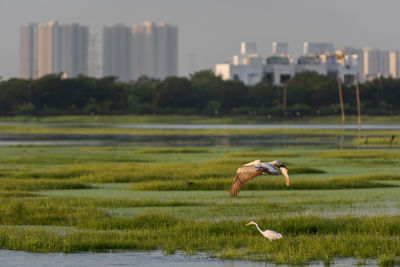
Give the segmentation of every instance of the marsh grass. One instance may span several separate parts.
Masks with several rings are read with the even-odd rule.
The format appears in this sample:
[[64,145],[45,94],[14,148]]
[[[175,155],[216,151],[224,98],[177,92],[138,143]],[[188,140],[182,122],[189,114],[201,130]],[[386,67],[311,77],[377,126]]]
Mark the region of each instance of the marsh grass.
[[20,179],[4,178],[0,178],[0,191],[31,191],[35,190],[54,189],[88,189],[92,188],[90,185],[82,183],[71,181],[64,180],[46,179]]
[[378,257],[378,265],[381,266],[391,266],[400,265],[400,258],[395,256],[395,254],[383,254]]
[[356,144],[361,145],[366,145],[364,146],[371,145],[378,145],[395,146],[399,146],[400,144],[400,139],[399,137],[392,139],[392,135],[387,135],[389,136],[381,137],[365,137],[361,138],[359,137],[353,138],[353,142]]
[[353,159],[359,159],[357,158],[364,159],[399,159],[400,157],[400,152],[381,151],[373,150],[360,150],[351,149],[347,150],[335,150],[323,151],[318,153],[314,155],[315,157],[324,158],[332,158]]
[[254,151],[251,151],[247,152],[238,152],[225,154],[227,155],[225,156],[232,157],[250,158],[257,159],[255,158],[264,159],[272,158],[293,157],[299,157],[300,155],[296,153],[292,152],[268,152]]
[[[370,188],[383,187],[397,187],[397,185],[388,183],[383,183],[379,181],[393,181],[400,180],[400,175],[384,174],[364,174],[330,178],[300,178],[292,179],[291,186],[286,187],[280,176],[276,177],[269,176],[264,179],[258,178],[250,183],[246,183],[241,190],[315,190],[338,189]],[[210,178],[210,179],[179,181],[153,181],[136,183],[132,184],[131,189],[134,190],[147,190],[166,191],[170,190],[174,191],[185,190],[229,190],[232,183],[232,178]]]
[[182,153],[205,153],[210,152],[210,150],[206,148],[185,147],[184,148],[172,147],[162,147],[160,148],[146,148],[140,149],[136,152],[138,153],[142,153],[161,154]]
[[200,251],[226,259],[242,259],[259,260],[278,263],[300,264],[319,259],[329,262],[335,257],[379,258],[382,265],[400,255],[400,249],[400,220],[398,216],[365,217],[361,218],[347,217],[329,219],[310,216],[272,219],[268,218],[257,218],[261,228],[267,228],[277,230],[283,234],[283,238],[275,242],[271,242],[262,237],[255,228],[243,226],[248,221],[226,221],[214,222],[208,221],[198,222],[185,220],[158,214],[144,214],[130,218],[111,218],[98,221],[85,225],[92,228],[68,232],[62,235],[39,229],[30,229],[7,227],[0,228],[0,246],[11,249],[20,249],[29,251],[46,252],[62,251],[66,252],[85,251],[102,251],[112,249],[124,249],[147,250],[162,249],[165,253],[170,254],[180,250],[190,253]]
[[10,190],[12,191],[7,190],[5,191],[0,191],[0,199],[3,198],[12,198],[29,197],[33,197],[38,196],[37,194],[29,192],[17,190]]
[[[398,210],[399,163],[400,158],[398,150],[326,150],[302,148],[295,150],[289,147],[280,149],[219,147],[196,148],[154,147],[103,147],[11,146],[0,148],[0,248],[42,252],[62,251],[66,252],[122,250],[150,250],[161,249],[168,255],[180,250],[190,254],[204,252],[212,256],[229,259],[246,259],[280,263],[303,264],[317,260],[329,264],[334,257],[354,257],[358,259],[377,259],[381,266],[396,264],[400,253],[400,216],[360,216],[374,208],[379,209],[378,214],[396,214]],[[228,191],[237,167],[257,158],[267,160],[280,159],[288,166],[292,185],[286,188],[282,176],[263,176],[245,184],[239,197],[235,199],[229,198]],[[284,234],[281,240],[271,242],[262,237],[255,228],[243,226],[250,220],[257,221],[262,229],[272,229]],[[51,227],[69,228],[62,232]],[[338,214],[351,214],[351,216],[332,217]],[[325,217],[307,214],[325,214],[330,213]],[[65,193],[65,197],[53,196]]]
[[[122,128],[116,127],[112,124],[97,125],[95,126],[82,124],[78,127],[65,127],[67,126],[48,123],[35,123],[27,125],[21,124],[0,124],[0,132],[12,134],[101,134],[134,134],[150,136],[168,135],[175,136],[201,135],[208,136],[224,136],[228,135],[247,136],[251,137],[257,135],[261,136],[271,134],[280,135],[285,134],[288,138],[295,137],[300,134],[305,135],[310,135],[310,141],[313,136],[334,136],[338,137],[345,136],[350,136],[352,137],[360,135],[360,131],[356,130],[328,129],[306,129],[302,128],[286,129],[273,128],[259,129],[200,129],[173,129],[167,130],[163,129],[129,128]],[[362,130],[362,134],[366,136],[383,136],[400,135],[400,130]]]
[[[222,115],[218,116],[179,115],[98,115],[94,116],[82,115],[75,115],[71,116],[24,116],[0,117],[0,120],[6,122],[29,122],[33,123],[37,122],[44,123],[129,123],[143,124],[154,123],[162,123],[167,124],[171,123],[200,124],[217,124],[240,123],[248,124],[253,123],[267,123],[276,121],[280,123],[293,123],[297,122],[322,124],[331,123],[337,124],[341,122],[340,116],[322,116],[304,117],[292,119],[288,118],[282,118],[278,116],[274,118],[266,118],[266,116],[245,116],[241,115],[229,116]],[[400,116],[395,116],[363,116],[363,122],[368,123],[394,123],[400,121]],[[353,115],[348,115],[345,120],[351,123],[357,123],[357,116]]]
[[[0,170],[0,183],[2,178],[26,179],[67,180],[79,182],[110,183],[118,183],[152,181],[167,181],[171,180],[180,181],[203,180],[203,179],[220,178],[230,176],[234,176],[237,168],[243,164],[243,160],[227,160],[219,160],[200,162],[172,163],[150,163],[146,164],[134,163],[124,163],[114,164],[108,163],[96,164],[92,163],[80,164],[73,164],[61,167],[56,167],[44,169],[8,170]],[[301,174],[324,173],[324,170],[301,166],[290,166],[290,174]]]
[[33,148],[19,147],[14,147],[10,149],[4,148],[1,149],[9,153],[0,155],[0,164],[38,165],[39,166],[80,164],[85,163],[122,163],[149,162],[149,159],[136,155],[134,148],[129,151],[120,150],[122,151],[102,150],[87,151],[77,148],[66,148],[58,149],[54,147],[47,147],[43,148],[37,147]]

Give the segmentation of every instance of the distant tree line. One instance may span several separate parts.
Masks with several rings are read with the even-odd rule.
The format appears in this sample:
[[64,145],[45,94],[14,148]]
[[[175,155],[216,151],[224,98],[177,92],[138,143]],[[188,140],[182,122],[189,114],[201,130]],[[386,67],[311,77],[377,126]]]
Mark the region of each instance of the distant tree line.
[[[39,79],[31,80],[13,78],[8,80],[0,81],[0,115],[6,116],[19,115],[57,115],[92,114],[188,114],[211,115],[221,114],[232,115],[240,114],[253,115],[286,115],[291,116],[314,115],[327,115],[340,114],[337,80],[312,72],[305,72],[298,74],[287,82],[286,106],[283,105],[283,88],[273,85],[266,79],[253,86],[246,86],[240,80],[224,81],[219,77],[215,77],[212,71],[206,70],[192,74],[189,78],[183,77],[169,77],[163,80],[158,80],[142,77],[131,83],[122,83],[117,81],[115,77],[94,78],[83,76],[70,79],[62,79],[60,75],[48,75]],[[363,114],[378,115],[400,114],[400,79],[384,78],[379,78],[360,85],[361,110]],[[346,114],[356,114],[356,98],[354,85],[347,85],[343,84],[343,95]]]

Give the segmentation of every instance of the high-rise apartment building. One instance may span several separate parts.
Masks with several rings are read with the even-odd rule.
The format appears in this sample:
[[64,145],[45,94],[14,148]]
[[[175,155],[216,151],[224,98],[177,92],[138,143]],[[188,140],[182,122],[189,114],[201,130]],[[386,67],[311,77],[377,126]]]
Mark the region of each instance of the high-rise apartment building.
[[366,79],[374,78],[380,76],[386,77],[389,76],[389,52],[386,50],[382,50],[375,48],[369,47],[365,47],[363,56],[364,58],[364,63],[363,78]]
[[20,27],[20,77],[28,79],[28,78],[33,77],[31,78],[37,77],[37,51],[38,53],[37,47],[38,43],[37,38],[38,37],[37,32],[37,24],[32,23],[27,26]]
[[88,75],[89,70],[88,63],[89,32],[88,27],[84,27],[77,24],[71,24],[67,25],[61,25],[60,35],[61,53],[60,63],[61,67],[60,71],[66,73],[70,77],[75,77],[80,74]]
[[399,78],[400,74],[400,70],[399,68],[400,66],[399,51],[390,51],[389,54],[389,75],[393,78]]
[[20,33],[20,76],[23,78],[38,78],[48,74],[57,73],[65,73],[67,77],[74,77],[80,74],[88,75],[88,37],[89,33],[88,28],[77,24],[65,25],[59,25],[57,22],[51,21],[43,24],[30,24],[21,28]]
[[103,76],[116,76],[119,80],[124,81],[129,81],[131,78],[131,70],[132,66],[131,61],[131,33],[130,28],[125,26],[121,24],[118,24],[112,27],[103,27]]
[[103,31],[103,75],[106,76],[112,75],[118,77],[119,80],[124,81],[135,80],[144,75],[154,78],[163,79],[168,76],[177,75],[178,45],[178,28],[165,23],[145,22],[139,25],[135,25],[128,27],[119,24],[112,27],[105,27]]

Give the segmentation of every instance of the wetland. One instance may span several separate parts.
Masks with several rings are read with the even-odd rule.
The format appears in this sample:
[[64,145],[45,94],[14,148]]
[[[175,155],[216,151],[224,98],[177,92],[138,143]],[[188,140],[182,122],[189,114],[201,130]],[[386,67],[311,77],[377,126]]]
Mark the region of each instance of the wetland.
[[[31,252],[69,253],[123,251],[137,252],[146,251],[168,255],[204,256],[225,263],[227,259],[263,262],[270,264],[310,264],[314,262],[334,265],[342,259],[348,259],[352,262],[386,266],[400,264],[400,157],[399,130],[395,128],[374,127],[362,129],[310,128],[211,127],[207,128],[196,127],[167,129],[156,127],[119,127],[127,121],[94,125],[72,121],[74,128],[59,122],[16,122],[4,121],[0,126],[0,214],[0,247],[4,249]],[[292,186],[285,187],[283,178],[278,176],[261,176],[245,185],[236,199],[230,198],[228,193],[236,168],[255,159],[270,161],[278,158],[288,167]],[[272,229],[283,234],[283,239],[272,242],[263,238],[255,229],[243,226],[253,219],[264,229]]]

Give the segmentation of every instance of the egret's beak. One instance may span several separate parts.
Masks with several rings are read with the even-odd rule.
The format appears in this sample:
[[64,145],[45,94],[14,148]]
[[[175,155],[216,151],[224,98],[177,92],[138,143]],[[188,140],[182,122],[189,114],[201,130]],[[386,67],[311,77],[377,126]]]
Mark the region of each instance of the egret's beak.
[[281,167],[280,169],[282,174],[284,177],[286,182],[286,186],[289,186],[290,184],[290,179],[288,175],[288,171],[286,167]]
[[244,226],[248,226],[252,223],[248,223]]

